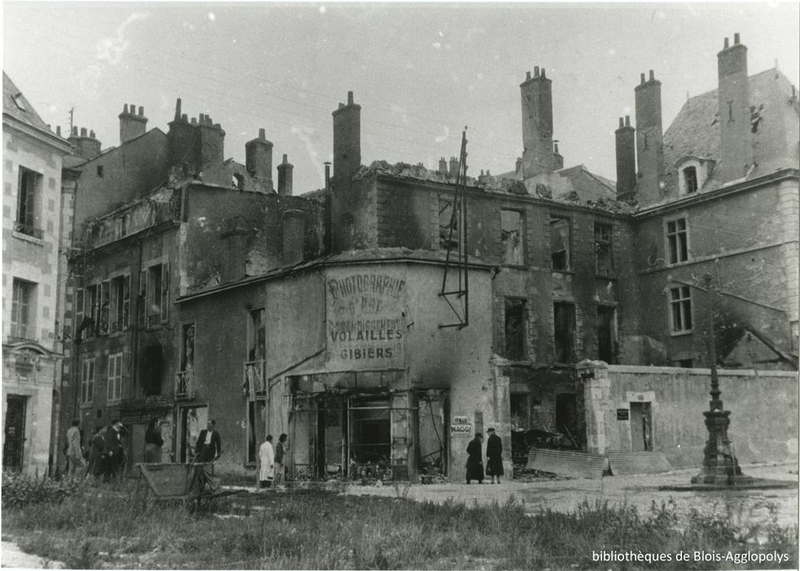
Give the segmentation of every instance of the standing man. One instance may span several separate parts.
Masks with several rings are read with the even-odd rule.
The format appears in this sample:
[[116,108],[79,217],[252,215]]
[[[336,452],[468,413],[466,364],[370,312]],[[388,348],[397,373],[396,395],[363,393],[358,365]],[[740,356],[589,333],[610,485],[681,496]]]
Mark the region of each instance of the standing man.
[[280,487],[285,475],[285,455],[288,449],[288,434],[282,433],[279,437],[275,452],[275,486],[276,488]]
[[66,435],[67,441],[67,447],[66,454],[68,462],[68,476],[75,477],[79,466],[84,466],[86,465],[81,446],[81,435],[79,427],[80,420],[74,419],[71,426],[67,431]]
[[118,418],[112,422],[111,426],[107,428],[104,434],[105,455],[103,472],[104,474],[104,482],[108,482],[114,479],[124,464],[124,448],[122,443],[121,434],[123,427],[122,423]]
[[500,476],[504,475],[504,471],[502,459],[502,441],[500,437],[496,435],[494,427],[487,430],[488,436],[486,449],[487,463],[486,474],[491,477],[491,484],[500,483]]
[[481,433],[476,433],[474,439],[470,441],[466,449],[468,456],[466,467],[466,483],[470,484],[473,479],[478,480],[479,485],[483,483],[484,471],[482,456],[482,442],[483,438]]
[[196,444],[195,462],[199,463],[212,462],[219,458],[221,451],[221,438],[219,434],[215,429],[215,420],[213,419],[207,422],[207,429],[202,430],[199,435]]

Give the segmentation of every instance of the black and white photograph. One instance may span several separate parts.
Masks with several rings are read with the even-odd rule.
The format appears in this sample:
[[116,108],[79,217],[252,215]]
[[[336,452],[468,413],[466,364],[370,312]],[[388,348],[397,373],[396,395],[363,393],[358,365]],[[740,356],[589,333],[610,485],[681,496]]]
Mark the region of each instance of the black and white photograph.
[[800,2],[362,2],[22,1],[2,2],[3,60],[2,567],[24,569],[380,569],[580,571],[797,569],[800,203]]

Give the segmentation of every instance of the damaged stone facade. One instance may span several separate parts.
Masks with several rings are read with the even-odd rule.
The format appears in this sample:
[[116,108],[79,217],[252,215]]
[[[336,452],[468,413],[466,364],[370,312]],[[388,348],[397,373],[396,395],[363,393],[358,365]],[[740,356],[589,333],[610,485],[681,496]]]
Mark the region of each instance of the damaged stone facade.
[[[130,458],[139,458],[144,424],[151,415],[161,418],[165,460],[191,461],[195,437],[208,419],[215,419],[224,441],[219,470],[244,474],[254,470],[258,446],[266,434],[290,436],[290,476],[296,479],[374,479],[461,478],[468,438],[493,426],[503,440],[506,458],[530,445],[600,452],[632,449],[634,440],[610,434],[606,417],[626,390],[637,394],[627,418],[649,423],[653,433],[642,451],[662,451],[678,442],[657,433],[668,424],[667,407],[681,407],[676,391],[636,390],[636,384],[684,382],[668,372],[656,377],[611,375],[592,392],[577,363],[690,368],[708,366],[708,331],[713,320],[719,361],[737,366],[797,369],[798,148],[797,103],[780,71],[749,77],[750,92],[736,91],[737,102],[757,108],[759,120],[746,130],[753,149],[723,144],[716,92],[690,99],[673,124],[662,134],[660,83],[652,73],[635,89],[636,127],[622,119],[617,134],[617,184],[578,166],[567,167],[554,142],[551,81],[539,70],[521,84],[523,154],[510,172],[459,179],[458,159],[441,160],[437,168],[380,161],[362,164],[360,143],[361,109],[351,92],[333,113],[333,173],[323,189],[292,197],[291,166],[286,159],[273,170],[272,145],[262,133],[247,145],[245,166],[223,157],[224,130],[205,115],[190,121],[178,106],[168,134],[148,130],[84,163],[76,192],[76,235],[84,238],[73,258],[75,298],[67,318],[76,333],[71,396],[88,427],[120,414],[131,427]],[[97,167],[143,160],[138,143],[146,139],[165,150],[154,161],[157,182],[132,179],[124,169]],[[469,303],[469,323],[449,307],[443,293],[456,270],[470,277],[456,304]],[[739,41],[721,56],[726,70],[743,62]],[[469,262],[451,259],[463,245]],[[104,192],[101,204],[80,198]],[[753,337],[760,345],[748,353],[744,343]],[[462,219],[457,204],[462,195],[468,208]],[[93,398],[85,400],[89,379],[95,386]]]

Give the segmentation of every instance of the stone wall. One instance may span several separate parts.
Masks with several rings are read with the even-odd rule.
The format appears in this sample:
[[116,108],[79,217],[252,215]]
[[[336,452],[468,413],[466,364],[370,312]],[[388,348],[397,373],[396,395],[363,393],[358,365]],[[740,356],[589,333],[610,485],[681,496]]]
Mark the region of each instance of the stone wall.
[[[602,454],[612,451],[631,451],[639,449],[638,440],[642,430],[631,406],[649,405],[651,417],[650,438],[652,450],[664,452],[673,466],[699,466],[703,456],[703,448],[707,435],[703,414],[709,408],[710,370],[661,367],[610,366],[596,361],[578,364],[578,376],[583,378],[588,441],[587,451]],[[783,461],[797,458],[798,434],[798,385],[796,372],[743,370],[719,370],[719,381],[725,410],[731,411],[729,433],[735,453],[743,466],[753,462]]]

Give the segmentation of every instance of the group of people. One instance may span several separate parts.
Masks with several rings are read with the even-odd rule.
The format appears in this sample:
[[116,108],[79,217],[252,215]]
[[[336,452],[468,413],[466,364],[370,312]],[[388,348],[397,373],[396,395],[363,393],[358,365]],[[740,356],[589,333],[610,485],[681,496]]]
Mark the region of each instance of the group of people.
[[[487,462],[485,470],[485,476],[491,477],[491,484],[500,483],[500,477],[504,475],[504,471],[502,459],[502,441],[500,437],[496,435],[494,427],[487,430],[488,436],[486,447],[486,454]],[[480,433],[476,433],[474,438],[469,443],[466,449],[468,457],[466,464],[466,483],[470,484],[472,480],[477,480],[479,484],[483,483],[484,476],[483,449],[482,444],[484,436]]]
[[274,485],[277,488],[281,487],[285,474],[285,463],[286,453],[288,449],[288,434],[282,433],[279,437],[276,446],[272,447],[273,435],[267,435],[265,442],[259,447],[258,462],[258,476],[260,488],[270,488]]
[[67,443],[65,449],[67,460],[67,476],[73,478],[78,476],[79,470],[85,469],[86,478],[92,478],[96,481],[110,482],[125,470],[125,449],[122,438],[125,429],[121,421],[115,420],[109,425],[95,428],[87,448],[82,445],[82,441],[79,422],[76,418],[67,432]]

